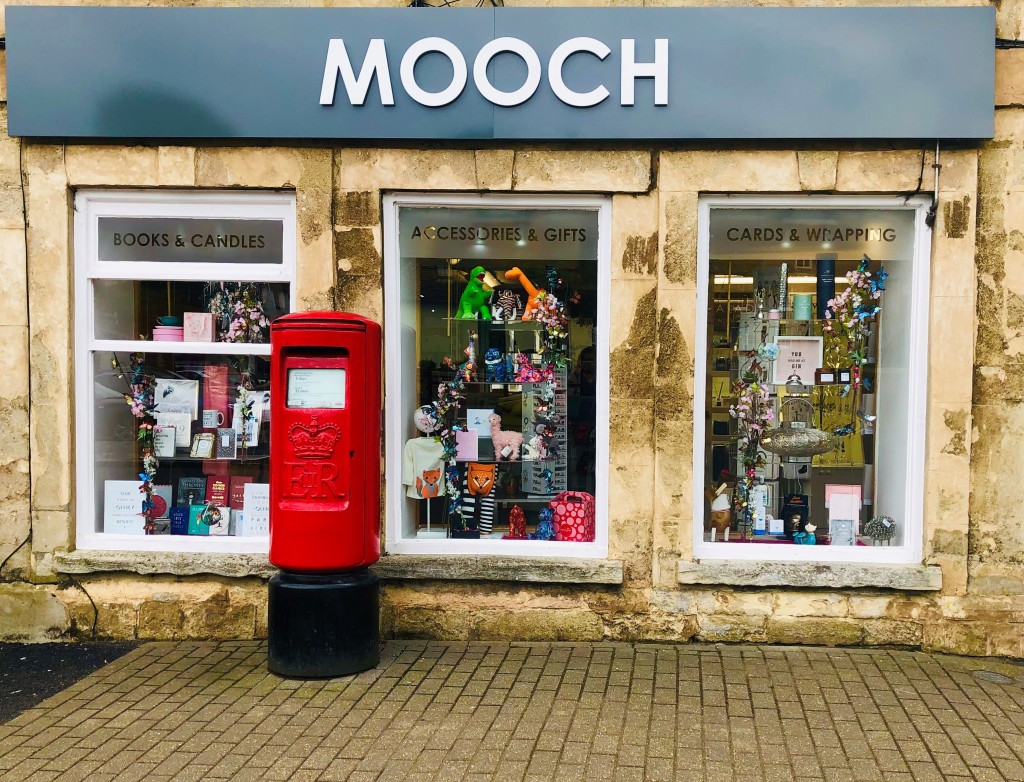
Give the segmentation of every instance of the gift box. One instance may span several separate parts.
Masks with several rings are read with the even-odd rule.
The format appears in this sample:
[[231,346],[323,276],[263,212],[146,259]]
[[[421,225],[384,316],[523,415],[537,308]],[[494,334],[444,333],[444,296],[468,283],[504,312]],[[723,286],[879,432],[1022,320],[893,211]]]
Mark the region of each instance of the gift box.
[[185,312],[183,317],[184,341],[195,342],[211,342],[214,340],[213,317],[212,313]]

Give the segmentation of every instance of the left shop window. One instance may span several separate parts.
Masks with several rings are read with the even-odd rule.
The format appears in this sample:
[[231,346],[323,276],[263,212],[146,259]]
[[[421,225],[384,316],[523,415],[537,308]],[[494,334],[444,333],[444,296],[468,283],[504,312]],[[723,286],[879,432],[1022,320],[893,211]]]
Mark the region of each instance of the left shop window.
[[292,194],[148,193],[81,192],[76,199],[76,373],[78,548],[230,552],[264,552],[268,546],[269,400],[270,323],[293,308],[294,290],[295,205]]

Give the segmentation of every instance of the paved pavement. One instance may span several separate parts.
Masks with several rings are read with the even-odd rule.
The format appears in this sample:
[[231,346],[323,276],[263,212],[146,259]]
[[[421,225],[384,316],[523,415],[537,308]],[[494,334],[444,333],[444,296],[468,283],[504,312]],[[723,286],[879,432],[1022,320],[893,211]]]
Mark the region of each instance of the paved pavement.
[[1024,780],[1024,666],[902,651],[693,645],[451,643],[400,641],[387,643],[378,669],[343,679],[304,682],[283,680],[266,672],[263,642],[147,643],[0,727],[0,778],[5,782],[144,780],[154,782],[213,780],[270,780],[370,782],[598,780],[886,780]]

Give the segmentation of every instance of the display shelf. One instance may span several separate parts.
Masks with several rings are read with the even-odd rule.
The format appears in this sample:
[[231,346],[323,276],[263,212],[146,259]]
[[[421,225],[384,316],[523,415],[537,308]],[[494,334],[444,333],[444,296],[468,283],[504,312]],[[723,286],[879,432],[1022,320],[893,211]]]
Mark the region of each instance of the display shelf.
[[194,462],[198,463],[211,462],[223,462],[238,463],[242,464],[255,461],[264,461],[269,459],[269,454],[255,454],[243,458],[237,457],[233,459],[227,458],[222,459],[193,457],[189,455],[181,455],[157,457],[161,463],[176,462]]
[[92,340],[87,349],[99,352],[123,352],[220,355],[233,356],[241,355],[270,356],[272,346],[268,343],[185,342],[172,342],[137,340]]
[[544,326],[538,321],[532,320],[530,321],[518,320],[506,322],[501,322],[488,320],[461,318],[445,318],[442,320],[460,324],[468,324],[478,326],[486,325],[488,328],[495,329],[509,330],[540,331]]

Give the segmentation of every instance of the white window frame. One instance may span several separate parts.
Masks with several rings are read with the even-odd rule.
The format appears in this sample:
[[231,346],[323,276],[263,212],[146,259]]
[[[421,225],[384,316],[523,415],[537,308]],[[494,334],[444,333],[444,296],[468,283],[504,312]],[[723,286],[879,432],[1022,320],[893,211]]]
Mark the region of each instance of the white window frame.
[[[122,535],[95,531],[95,508],[102,499],[95,494],[94,401],[94,353],[132,352],[225,355],[270,355],[271,344],[187,343],[95,339],[94,279],[194,281],[233,280],[289,284],[289,311],[296,311],[296,200],[293,192],[252,192],[138,190],[82,190],[76,193],[74,222],[75,280],[74,331],[76,448],[76,548],[82,550],[117,550],[216,553],[267,553],[269,537],[154,535]],[[100,262],[98,256],[98,221],[100,217],[136,217],[215,218],[232,219],[279,219],[284,222],[282,264],[262,264],[127,262]]]
[[[611,199],[603,196],[478,195],[472,194],[411,193],[385,195],[383,212],[384,260],[386,499],[386,551],[395,554],[444,555],[453,554],[498,555],[523,557],[606,558],[608,554],[609,398],[610,316]],[[595,474],[596,534],[594,543],[575,542],[401,538],[401,510],[405,488],[401,482],[403,440],[411,410],[401,409],[401,375],[416,368],[402,366],[400,331],[400,262],[398,224],[399,210],[404,207],[451,207],[535,209],[580,209],[598,212],[598,226],[596,354],[598,359],[596,382],[596,455]]]
[[[927,411],[928,341],[931,241],[931,231],[925,222],[931,199],[922,197],[884,196],[704,196],[699,199],[698,210],[697,304],[694,360],[693,517],[692,539],[694,559],[805,562],[840,562],[872,565],[921,563],[923,549],[924,470]],[[729,208],[888,209],[911,209],[915,212],[912,281],[912,311],[910,317],[910,376],[917,380],[910,389],[906,438],[909,450],[906,481],[908,490],[899,520],[904,524],[903,546],[819,546],[744,544],[705,541],[703,528],[705,512],[704,483],[707,331],[710,255],[710,222],[712,210]]]

